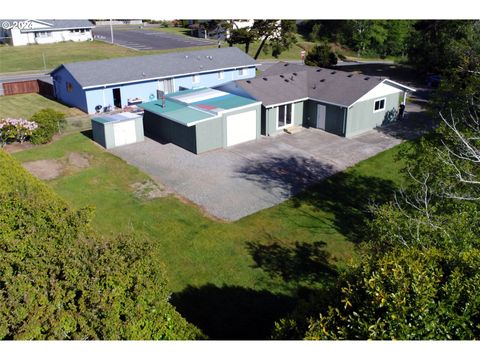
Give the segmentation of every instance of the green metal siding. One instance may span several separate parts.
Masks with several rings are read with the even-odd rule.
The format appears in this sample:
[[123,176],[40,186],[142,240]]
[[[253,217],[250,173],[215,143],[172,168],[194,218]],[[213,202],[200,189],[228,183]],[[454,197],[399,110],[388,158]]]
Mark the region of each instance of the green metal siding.
[[145,111],[143,119],[145,135],[159,142],[164,143],[171,142],[196,154],[196,141],[195,126],[189,127],[180,124],[147,111]]
[[104,124],[99,123],[95,121],[92,121],[92,128],[93,138],[95,142],[96,142],[105,148],[107,148],[106,144],[105,133],[105,129]]
[[368,100],[354,104],[348,111],[346,134],[347,137],[352,136],[396,120],[396,115],[398,111],[399,103],[402,96],[402,92],[378,98],[386,98],[385,106],[385,110],[377,112],[374,112],[374,107],[375,99]]
[[[261,118],[262,132],[260,132],[264,135],[274,135],[278,133],[283,132],[283,128],[281,129],[277,129],[277,125],[278,109],[277,107],[270,108],[266,108],[262,107],[262,120]],[[304,101],[293,103],[293,125],[302,126],[304,121]]]
[[317,119],[317,105],[324,105],[326,108],[325,127],[325,131],[338,135],[342,136],[344,135],[345,113],[346,109],[338,106],[333,105],[312,100],[308,100],[305,106],[305,119],[304,126],[316,127]]
[[216,118],[218,119],[209,120],[198,124],[194,126],[196,129],[196,154],[206,151],[223,147],[224,139],[224,118]]

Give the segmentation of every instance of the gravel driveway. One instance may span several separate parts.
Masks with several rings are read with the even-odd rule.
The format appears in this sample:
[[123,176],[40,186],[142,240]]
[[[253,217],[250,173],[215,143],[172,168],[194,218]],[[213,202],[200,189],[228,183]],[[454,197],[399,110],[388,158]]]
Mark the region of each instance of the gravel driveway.
[[162,144],[148,138],[143,142],[113,149],[109,151],[145,172],[168,189],[175,192],[197,204],[211,215],[224,220],[233,221],[280,203],[302,190],[307,186],[398,144],[402,141],[398,135],[404,130],[397,126],[385,131],[372,130],[356,137],[348,139],[314,129],[305,129],[293,135],[285,134],[274,137],[265,137],[258,140],[223,149],[196,155],[172,144]]

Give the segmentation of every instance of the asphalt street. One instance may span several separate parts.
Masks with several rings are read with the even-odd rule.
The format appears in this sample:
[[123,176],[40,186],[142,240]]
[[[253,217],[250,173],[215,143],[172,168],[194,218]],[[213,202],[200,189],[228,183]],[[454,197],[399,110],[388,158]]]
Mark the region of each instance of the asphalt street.
[[[177,35],[159,31],[150,30],[147,28],[142,29],[138,28],[132,29],[120,29],[113,27],[113,31],[114,43],[125,47],[141,51],[144,50],[163,50],[199,46],[215,45],[216,41]],[[111,42],[111,32],[110,27],[97,27],[92,31],[95,39],[107,42]]]

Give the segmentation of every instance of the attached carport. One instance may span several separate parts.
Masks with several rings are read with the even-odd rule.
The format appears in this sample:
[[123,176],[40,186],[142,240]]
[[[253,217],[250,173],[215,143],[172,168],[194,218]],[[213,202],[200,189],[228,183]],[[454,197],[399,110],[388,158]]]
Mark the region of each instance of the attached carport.
[[167,95],[165,99],[142,104],[141,107],[145,110],[143,119],[145,135],[162,143],[171,142],[196,154],[215,149],[231,146],[260,138],[260,102],[209,88],[195,90],[187,90]]

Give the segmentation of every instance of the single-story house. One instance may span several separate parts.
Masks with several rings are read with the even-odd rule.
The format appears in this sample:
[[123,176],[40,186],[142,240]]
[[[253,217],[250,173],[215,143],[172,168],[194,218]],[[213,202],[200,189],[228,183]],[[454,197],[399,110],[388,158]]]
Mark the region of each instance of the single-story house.
[[400,105],[406,101],[406,93],[416,90],[394,81],[376,76],[369,76],[337,70],[280,62],[270,67],[259,76],[253,79],[239,81],[219,87],[219,89],[242,96],[248,97],[262,102],[262,118],[261,131],[262,135],[273,135],[293,126],[315,127],[338,135],[347,137],[352,136],[396,120]]
[[159,99],[162,95],[182,90],[218,86],[236,80],[246,79],[255,77],[256,63],[254,59],[236,47],[218,48],[195,51],[142,56],[63,64],[51,72],[56,98],[63,103],[76,107],[88,113],[94,113],[106,108],[119,108]]
[[0,20],[2,26],[0,30],[0,37],[3,42],[15,46],[33,44],[48,44],[67,41],[88,41],[93,40],[92,29],[96,26],[88,20],[35,20],[22,19],[20,20]]
[[162,143],[170,142],[182,147],[196,154],[215,149],[225,147],[260,138],[260,124],[261,102],[209,88],[178,91],[167,95],[161,100],[157,100],[139,105],[144,111],[143,122],[145,135]]

